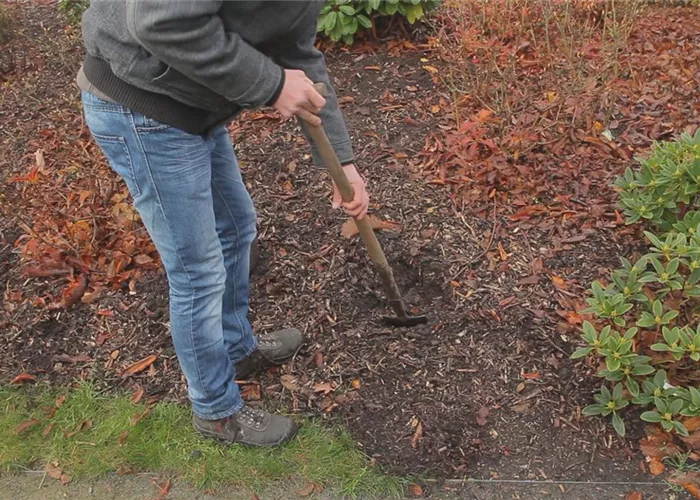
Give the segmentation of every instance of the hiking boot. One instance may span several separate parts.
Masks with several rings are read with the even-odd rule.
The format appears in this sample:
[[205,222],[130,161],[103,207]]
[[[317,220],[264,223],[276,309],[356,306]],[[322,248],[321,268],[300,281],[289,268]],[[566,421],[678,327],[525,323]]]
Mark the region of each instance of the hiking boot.
[[277,446],[286,443],[296,435],[298,429],[296,424],[291,418],[269,413],[263,410],[244,406],[238,413],[219,420],[205,420],[194,415],[193,422],[195,430],[206,437],[213,438],[228,444],[239,443],[250,446],[261,447]]
[[258,341],[258,349],[248,356],[237,362],[235,366],[237,379],[245,379],[270,367],[281,364],[296,354],[300,347],[303,341],[302,334],[296,329],[291,328],[281,330],[259,338]]

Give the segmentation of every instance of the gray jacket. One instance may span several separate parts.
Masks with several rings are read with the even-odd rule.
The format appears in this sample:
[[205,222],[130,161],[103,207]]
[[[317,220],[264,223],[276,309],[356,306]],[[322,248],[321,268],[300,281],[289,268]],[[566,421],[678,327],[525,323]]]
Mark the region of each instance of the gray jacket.
[[[341,162],[347,164],[353,160],[351,141],[326,69],[324,57],[314,46],[318,15],[324,0],[93,0],[82,18],[83,40],[88,53],[85,64],[85,74],[93,85],[110,97],[143,113],[186,125],[191,130],[204,131],[231,119],[242,110],[272,104],[281,90],[284,79],[283,68],[303,70],[310,79],[327,83],[330,93],[320,117]],[[314,159],[320,164],[320,159],[314,150]]]

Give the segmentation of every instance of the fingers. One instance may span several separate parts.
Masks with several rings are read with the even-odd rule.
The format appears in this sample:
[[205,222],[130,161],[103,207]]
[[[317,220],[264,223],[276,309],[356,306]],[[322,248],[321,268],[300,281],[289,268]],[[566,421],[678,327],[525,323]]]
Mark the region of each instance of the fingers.
[[346,213],[361,220],[367,214],[369,203],[369,196],[363,184],[361,185],[354,185],[354,197],[352,201],[348,202],[343,202],[342,205]]
[[321,121],[320,117],[311,112],[304,108],[302,108],[297,111],[298,116],[299,116],[308,123],[313,126],[321,126]]
[[314,106],[314,105],[310,103],[310,102],[304,105],[303,104],[303,108],[312,113],[316,115],[320,114],[322,108]]
[[313,84],[311,84],[311,88],[307,92],[307,96],[311,104],[320,110],[324,107],[326,103],[326,99],[313,87]]

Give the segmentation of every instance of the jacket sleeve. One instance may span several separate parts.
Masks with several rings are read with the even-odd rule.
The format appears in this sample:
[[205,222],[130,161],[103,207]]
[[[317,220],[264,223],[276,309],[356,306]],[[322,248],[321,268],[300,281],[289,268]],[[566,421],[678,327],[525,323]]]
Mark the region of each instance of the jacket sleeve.
[[[297,40],[276,56],[275,60],[284,68],[302,70],[312,81],[325,83],[327,87],[326,105],[321,112],[320,116],[325,130],[341,164],[346,165],[354,162],[354,155],[351,141],[344,118],[340,109],[339,104],[328,74],[324,56],[315,46],[317,23],[315,19],[314,22],[307,26]],[[316,166],[323,166],[323,162],[315,146],[312,145],[312,155]],[[311,145],[311,139],[303,119],[299,119],[303,132]]]
[[223,0],[176,1],[172,0],[127,0],[127,28],[131,35],[146,49],[163,62],[186,76],[243,107],[250,108],[265,105],[277,94],[283,83],[284,73],[281,67],[246,42],[235,33],[226,32],[218,13]]

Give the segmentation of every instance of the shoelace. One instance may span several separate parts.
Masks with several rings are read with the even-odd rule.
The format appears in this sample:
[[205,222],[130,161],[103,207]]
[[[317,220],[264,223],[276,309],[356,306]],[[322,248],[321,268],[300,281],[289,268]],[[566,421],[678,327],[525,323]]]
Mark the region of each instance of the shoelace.
[[258,345],[259,347],[270,348],[275,348],[279,346],[280,342],[275,339],[261,338],[259,339],[258,340]]
[[239,420],[250,426],[252,426],[258,429],[261,427],[263,422],[265,418],[265,411],[255,409],[245,406],[241,409]]

